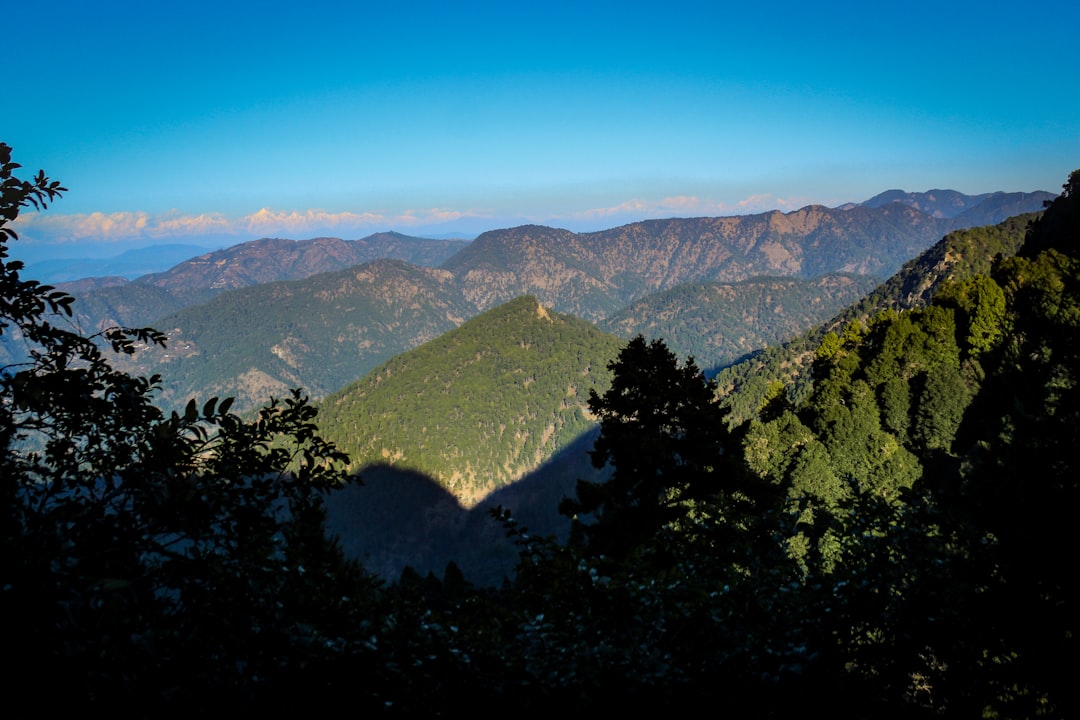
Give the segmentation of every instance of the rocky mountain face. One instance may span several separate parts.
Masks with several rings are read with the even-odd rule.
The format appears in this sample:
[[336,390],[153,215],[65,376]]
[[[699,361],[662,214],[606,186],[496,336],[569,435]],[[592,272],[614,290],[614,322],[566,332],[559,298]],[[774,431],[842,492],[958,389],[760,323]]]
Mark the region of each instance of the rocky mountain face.
[[[525,226],[484,233],[441,266],[458,276],[467,298],[482,310],[529,292],[554,309],[596,321],[646,294],[666,290],[682,283],[710,281],[735,282],[759,276],[780,276],[806,279],[841,272],[887,277],[950,230],[964,226],[975,217],[971,210],[1008,199],[993,195],[951,217],[934,217],[904,202],[836,208],[809,206],[787,214],[777,211],[747,216],[643,221],[595,233],[579,233],[539,226]],[[1043,193],[1010,198],[1030,211],[1040,209]]]
[[355,240],[324,238],[300,241],[266,238],[189,258],[164,272],[149,274],[130,282],[120,277],[69,282],[61,287],[78,295],[76,325],[90,331],[113,325],[145,325],[185,307],[206,301],[223,291],[283,280],[297,280],[383,258],[398,259],[418,266],[441,266],[458,276],[466,298],[480,311],[529,292],[556,309],[596,321],[644,295],[694,281],[732,282],[763,275],[810,278],[838,271],[886,277],[951,229],[995,223],[1015,214],[1040,210],[1050,193],[994,193],[970,197],[947,189],[914,194],[896,190],[880,194],[860,205],[832,209],[813,205],[791,213],[771,212],[748,216],[644,221],[594,233],[581,234],[537,225],[492,231],[473,241],[417,238],[390,231]]

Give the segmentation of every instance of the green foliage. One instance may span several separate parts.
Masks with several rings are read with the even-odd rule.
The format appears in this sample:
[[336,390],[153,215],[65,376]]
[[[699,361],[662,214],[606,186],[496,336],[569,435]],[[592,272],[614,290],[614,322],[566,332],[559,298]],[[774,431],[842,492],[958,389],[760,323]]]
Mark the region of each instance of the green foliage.
[[944,284],[935,298],[935,302],[941,305],[955,307],[961,311],[963,324],[966,329],[963,339],[965,350],[971,355],[977,356],[994,348],[1008,332],[1006,321],[1006,298],[1003,290],[993,279],[985,275],[979,275],[962,282]]
[[[972,228],[952,232],[918,257],[904,264],[901,270],[860,301],[850,306],[830,321],[806,332],[783,347],[772,347],[757,353],[736,365],[721,371],[716,378],[726,405],[732,409],[731,422],[740,422],[750,419],[761,405],[763,391],[772,380],[782,381],[788,388],[790,397],[798,402],[810,394],[814,375],[806,371],[813,363],[816,350],[830,355],[836,348],[828,338],[829,333],[837,334],[854,320],[869,321],[884,312],[918,308],[927,305],[944,285],[962,284],[970,278],[989,274],[995,258],[1009,258],[1024,244],[1026,230],[1039,215],[1027,214],[1010,218],[994,226]],[[992,328],[995,303],[992,288],[988,297],[979,301],[992,311],[982,315],[969,334],[968,345],[977,349],[992,343],[1001,335]],[[985,281],[976,281],[980,298]],[[963,327],[968,328],[967,320],[960,320]]]
[[750,422],[744,445],[751,470],[788,488],[792,531],[784,532],[788,551],[804,576],[804,603],[823,603],[828,651],[849,670],[848,682],[865,683],[926,712],[1003,717],[1068,716],[1077,705],[1070,682],[1051,659],[1075,654],[1075,594],[1067,580],[1070,513],[1076,504],[1075,427],[1080,418],[1077,369],[1080,365],[1080,263],[1058,248],[1074,249],[1080,226],[1066,193],[1033,228],[1021,252],[997,265],[993,278],[978,276],[943,284],[931,307],[876,316],[864,332],[830,336],[817,354],[813,392],[787,413]]

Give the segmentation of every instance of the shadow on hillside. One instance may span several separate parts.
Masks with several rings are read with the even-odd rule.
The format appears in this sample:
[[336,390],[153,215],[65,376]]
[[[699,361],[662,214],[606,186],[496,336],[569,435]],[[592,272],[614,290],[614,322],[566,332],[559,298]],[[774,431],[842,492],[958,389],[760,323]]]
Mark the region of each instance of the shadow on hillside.
[[[723,371],[747,361],[751,360],[765,352],[765,348],[759,348],[743,354],[728,361],[712,365],[702,370],[707,379],[713,379]],[[790,339],[784,342],[790,342]]]
[[463,508],[453,496],[427,475],[386,465],[372,465],[360,471],[364,485],[353,485],[333,493],[327,498],[329,532],[338,536],[346,553],[360,562],[370,571],[390,581],[397,581],[405,567],[410,566],[423,576],[430,572],[441,578],[449,561],[455,561],[470,582],[480,585],[497,585],[514,570],[518,553],[514,542],[506,537],[503,527],[489,512],[499,505],[511,511],[515,519],[533,534],[550,535],[565,541],[570,521],[557,513],[558,501],[573,493],[578,478],[596,480],[603,476],[592,467],[588,453],[595,441],[596,431],[582,436],[539,468],[512,485],[501,488],[472,509]]

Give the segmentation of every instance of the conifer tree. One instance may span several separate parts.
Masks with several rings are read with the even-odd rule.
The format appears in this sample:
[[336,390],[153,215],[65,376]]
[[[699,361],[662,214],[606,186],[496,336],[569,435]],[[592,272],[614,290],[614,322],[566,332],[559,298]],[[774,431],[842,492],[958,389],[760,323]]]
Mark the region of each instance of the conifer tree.
[[721,488],[721,467],[729,436],[724,420],[726,413],[715,400],[716,384],[706,379],[691,357],[682,365],[661,339],[648,342],[640,335],[630,341],[608,367],[614,374],[611,386],[603,395],[590,391],[589,409],[600,421],[601,431],[591,455],[595,468],[612,467],[611,479],[602,483],[578,481],[576,499],[565,499],[560,506],[561,513],[578,518],[577,528],[593,551],[617,556],[628,551],[685,512],[684,503],[706,497]]

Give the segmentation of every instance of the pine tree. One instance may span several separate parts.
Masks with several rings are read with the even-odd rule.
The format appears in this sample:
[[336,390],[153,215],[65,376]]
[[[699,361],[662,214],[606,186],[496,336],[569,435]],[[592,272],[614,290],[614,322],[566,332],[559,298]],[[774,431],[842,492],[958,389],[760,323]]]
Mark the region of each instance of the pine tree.
[[708,496],[721,488],[721,467],[730,437],[725,422],[726,411],[717,404],[715,383],[706,379],[691,357],[682,366],[661,339],[648,342],[640,335],[629,342],[609,366],[614,374],[611,386],[603,395],[590,391],[589,409],[600,421],[601,431],[591,455],[595,468],[612,467],[612,476],[605,482],[578,481],[576,499],[565,499],[560,506],[560,513],[578,518],[577,528],[593,551],[617,556],[628,551],[685,512],[685,503]]

